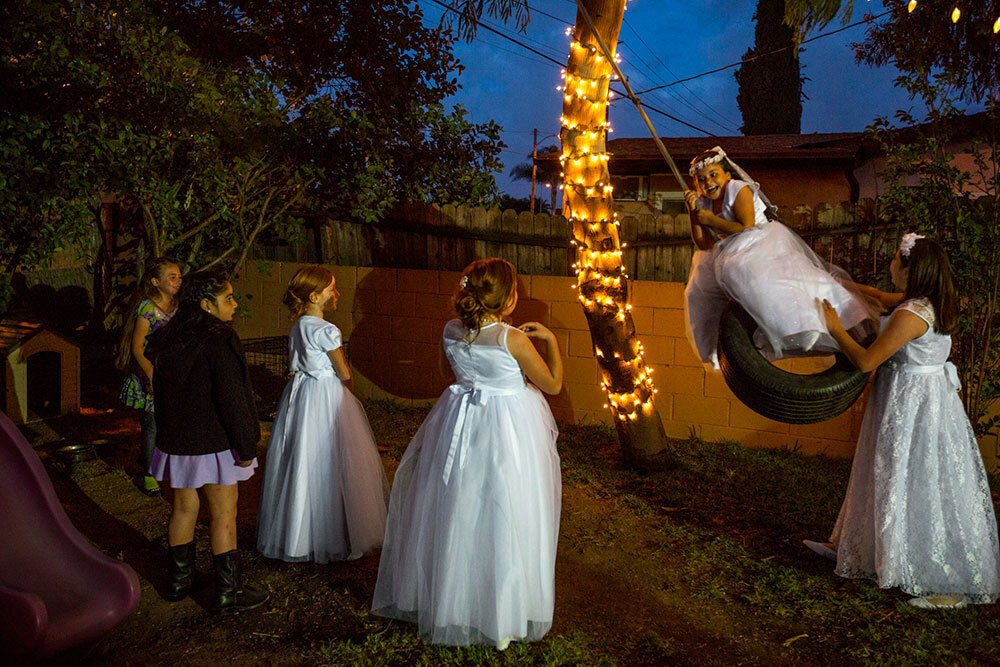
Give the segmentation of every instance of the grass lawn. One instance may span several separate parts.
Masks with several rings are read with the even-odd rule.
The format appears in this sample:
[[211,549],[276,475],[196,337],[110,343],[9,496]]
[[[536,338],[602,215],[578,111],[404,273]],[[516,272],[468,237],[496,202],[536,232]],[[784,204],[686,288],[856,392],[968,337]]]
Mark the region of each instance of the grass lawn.
[[[368,611],[377,571],[377,554],[344,564],[279,563],[262,558],[253,551],[260,474],[241,486],[239,540],[246,559],[247,581],[272,591],[272,607],[227,618],[208,616],[210,589],[207,530],[198,528],[200,587],[193,598],[171,605],[156,593],[164,582],[166,500],[144,498],[134,485],[137,433],[121,415],[87,417],[89,433],[119,436],[101,451],[102,459],[67,471],[48,458],[47,464],[72,521],[101,549],[132,564],[144,582],[140,609],[102,639],[87,661],[93,664],[203,664],[458,665],[859,664],[1000,664],[1000,610],[995,604],[952,611],[920,610],[908,607],[904,593],[834,576],[831,564],[803,548],[802,538],[826,539],[846,487],[851,462],[695,440],[672,442],[676,465],[668,471],[639,475],[622,467],[613,430],[600,425],[563,426],[558,445],[563,469],[563,509],[556,577],[556,608],[553,629],[541,643],[513,644],[503,654],[490,647],[451,648],[423,645],[411,625],[373,617]],[[389,476],[427,411],[374,400],[366,406]]]

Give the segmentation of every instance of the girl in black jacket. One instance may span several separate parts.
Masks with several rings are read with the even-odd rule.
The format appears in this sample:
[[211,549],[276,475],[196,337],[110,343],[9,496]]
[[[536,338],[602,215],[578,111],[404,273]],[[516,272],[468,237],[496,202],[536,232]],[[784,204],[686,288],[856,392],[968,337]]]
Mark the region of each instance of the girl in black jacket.
[[237,306],[230,283],[218,272],[206,271],[185,276],[177,312],[169,323],[150,337],[146,355],[154,365],[154,392],[156,403],[156,444],[149,473],[173,487],[173,510],[168,524],[169,566],[169,587],[165,598],[179,601],[191,591],[194,567],[194,531],[200,504],[197,488],[203,488],[210,512],[210,535],[216,584],[214,611],[225,612],[262,605],[269,595],[241,586],[240,555],[236,547],[237,482],[250,478],[257,465],[255,454],[261,435],[244,354],[238,337],[230,325]]

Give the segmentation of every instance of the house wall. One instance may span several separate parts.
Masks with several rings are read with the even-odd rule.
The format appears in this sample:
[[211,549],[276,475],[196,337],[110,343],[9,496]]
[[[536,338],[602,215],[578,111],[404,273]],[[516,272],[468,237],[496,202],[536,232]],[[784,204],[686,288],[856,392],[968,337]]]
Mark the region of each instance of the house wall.
[[[845,163],[816,161],[812,163],[769,161],[765,163],[748,164],[744,167],[752,177],[760,183],[764,192],[775,206],[793,208],[799,206],[808,206],[851,201],[851,185],[847,176],[848,167]],[[659,214],[659,210],[654,210],[654,193],[661,191],[678,191],[678,184],[671,173],[652,173],[647,176],[648,181],[648,201],[635,201],[615,200],[615,206],[620,215],[640,215]],[[689,188],[694,184],[688,178]]]
[[[877,157],[861,165],[854,170],[855,177],[859,183],[859,190],[861,198],[874,198],[884,193],[887,185],[877,176],[887,167],[887,161],[885,157]],[[959,170],[969,172],[975,175],[979,174],[979,168],[975,163],[974,147],[968,143],[949,145],[946,150],[955,156],[949,163]],[[979,177],[976,176],[972,184],[967,185],[964,191],[976,194],[980,192],[975,184]],[[987,148],[980,149],[987,164],[991,163],[992,159]],[[992,170],[988,170],[984,175],[988,181],[995,178]],[[914,178],[907,184],[916,186],[919,179]]]
[[[806,453],[843,457],[852,456],[862,417],[864,397],[846,413],[826,422],[809,425],[787,425],[759,416],[736,399],[718,372],[707,372],[692,352],[684,333],[683,283],[674,282],[634,281],[632,285],[632,315],[658,390],[656,404],[668,436],[685,438],[694,433],[707,440],[734,440],[751,447],[794,448]],[[390,398],[414,405],[429,405],[450,382],[437,369],[441,329],[452,316],[450,297],[461,274],[454,272],[427,270],[331,266],[341,295],[338,310],[327,315],[342,331],[355,374],[355,391],[360,397]],[[556,418],[563,422],[611,422],[599,384],[599,369],[593,356],[589,329],[572,287],[574,279],[554,276],[519,276],[519,303],[513,321],[537,320],[552,329],[558,339],[565,369],[565,383],[560,395],[548,398]],[[249,266],[233,285],[243,305],[251,309],[250,317],[237,317],[236,329],[243,338],[286,335],[290,326],[281,299],[287,281],[302,264],[273,262],[266,273]],[[784,363],[787,370],[804,373],[814,372],[828,360],[800,359]],[[996,440],[983,441],[982,448],[989,470],[997,467]]]

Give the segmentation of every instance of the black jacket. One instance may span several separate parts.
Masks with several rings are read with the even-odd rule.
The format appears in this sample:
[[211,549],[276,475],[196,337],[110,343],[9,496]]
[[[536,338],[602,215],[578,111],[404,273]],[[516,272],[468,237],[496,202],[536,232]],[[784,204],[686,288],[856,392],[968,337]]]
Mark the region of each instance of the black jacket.
[[255,455],[261,433],[244,353],[238,336],[231,327],[207,314],[182,336],[168,335],[169,325],[151,334],[146,354],[154,366],[154,389],[156,432],[156,446],[165,453],[176,455],[202,455],[233,449],[241,461],[251,460]]

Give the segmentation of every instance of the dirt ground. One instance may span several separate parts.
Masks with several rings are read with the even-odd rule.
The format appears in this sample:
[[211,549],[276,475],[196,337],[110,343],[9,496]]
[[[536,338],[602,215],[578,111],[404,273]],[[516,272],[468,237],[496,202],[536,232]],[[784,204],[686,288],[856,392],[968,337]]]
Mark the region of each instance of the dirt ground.
[[[143,583],[139,608],[92,647],[84,665],[330,664],[334,665],[485,664],[617,664],[622,665],[841,664],[863,658],[877,664],[943,662],[942,645],[971,662],[987,664],[1000,657],[994,640],[1000,621],[995,604],[943,622],[906,608],[903,595],[832,577],[829,564],[803,552],[800,537],[822,537],[846,480],[846,462],[815,461],[695,443],[675,443],[694,453],[674,471],[641,476],[624,469],[616,456],[614,437],[598,427],[571,427],[559,442],[564,474],[562,518],[556,572],[556,607],[553,628],[541,643],[513,645],[503,654],[490,647],[448,648],[423,646],[411,625],[376,618],[368,612],[378,567],[377,553],[353,562],[322,565],[269,561],[255,552],[255,522],[262,475],[240,485],[238,532],[248,583],[271,591],[270,607],[221,618],[210,615],[210,555],[204,522],[198,529],[197,588],[192,598],[176,603],[165,602],[159,592],[165,583],[166,531],[170,495],[149,499],[138,490],[138,430],[132,415],[103,403],[82,413],[24,429],[43,459],[70,519],[100,550],[133,566]],[[367,407],[389,477],[424,413],[383,403]],[[98,459],[68,467],[51,455],[57,443],[98,441]],[[266,465],[266,434],[258,459]]]

